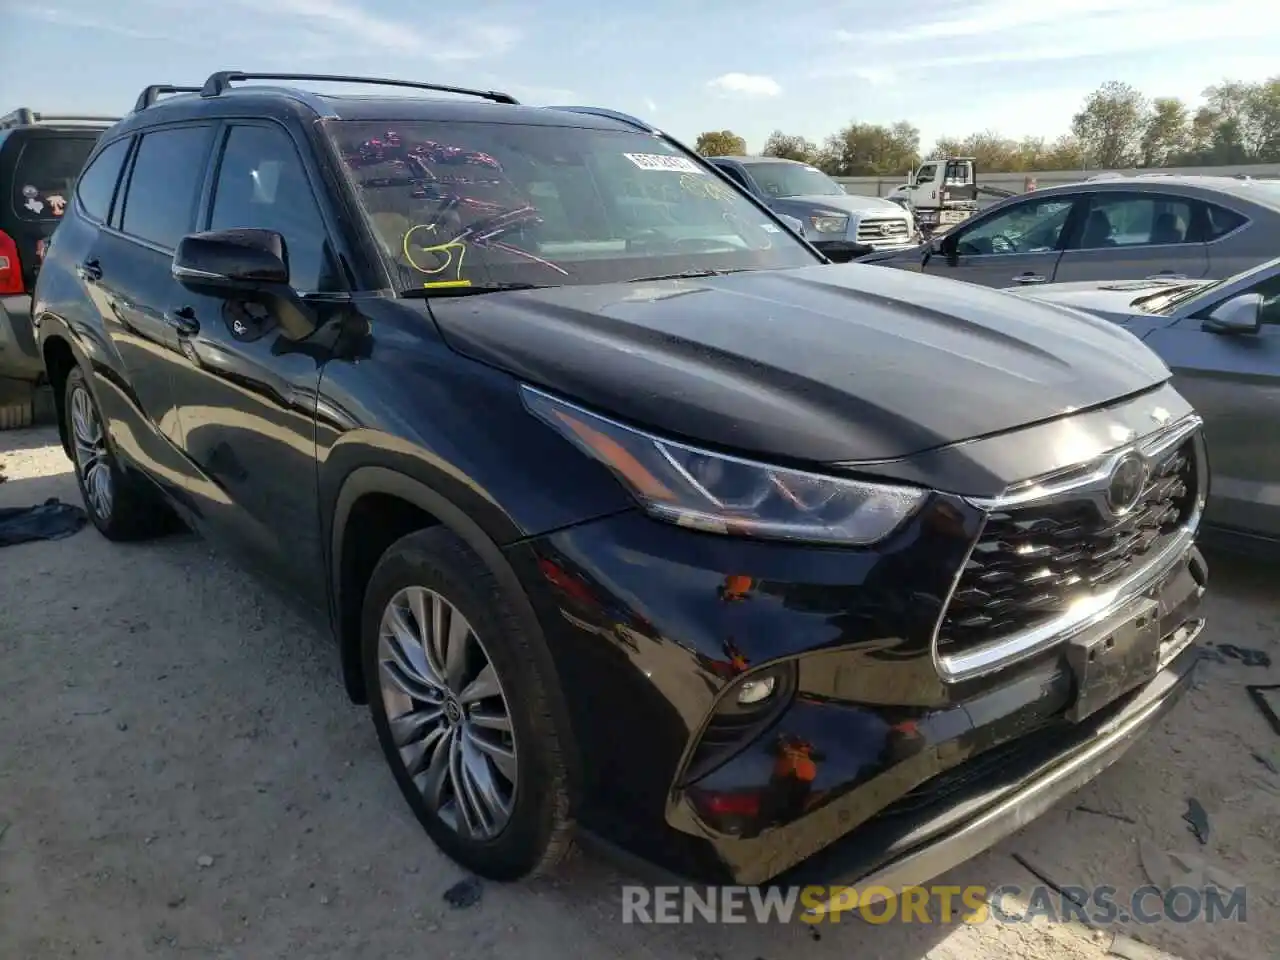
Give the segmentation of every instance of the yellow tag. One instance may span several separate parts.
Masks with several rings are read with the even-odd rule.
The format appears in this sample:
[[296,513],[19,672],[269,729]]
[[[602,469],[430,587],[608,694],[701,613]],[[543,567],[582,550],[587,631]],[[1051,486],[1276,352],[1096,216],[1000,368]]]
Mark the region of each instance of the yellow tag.
[[447,288],[470,287],[473,283],[469,280],[452,280],[450,281],[440,281],[426,282],[423,284],[424,288]]

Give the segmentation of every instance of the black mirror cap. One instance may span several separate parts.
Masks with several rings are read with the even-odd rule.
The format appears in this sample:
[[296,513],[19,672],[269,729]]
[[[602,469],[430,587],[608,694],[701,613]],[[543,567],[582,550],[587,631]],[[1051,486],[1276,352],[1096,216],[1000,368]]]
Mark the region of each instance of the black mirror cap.
[[287,286],[289,281],[287,250],[284,239],[279,233],[268,230],[246,228],[190,234],[181,240],[174,255],[172,269],[174,277],[190,288],[236,288],[245,290]]

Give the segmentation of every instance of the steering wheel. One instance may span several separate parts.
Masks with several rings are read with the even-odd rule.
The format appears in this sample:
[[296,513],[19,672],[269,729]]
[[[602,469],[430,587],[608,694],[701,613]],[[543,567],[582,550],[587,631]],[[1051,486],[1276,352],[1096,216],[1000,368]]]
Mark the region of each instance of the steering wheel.
[[998,234],[992,237],[991,242],[992,253],[1001,254],[1013,253],[1017,252],[1016,240],[1004,234]]

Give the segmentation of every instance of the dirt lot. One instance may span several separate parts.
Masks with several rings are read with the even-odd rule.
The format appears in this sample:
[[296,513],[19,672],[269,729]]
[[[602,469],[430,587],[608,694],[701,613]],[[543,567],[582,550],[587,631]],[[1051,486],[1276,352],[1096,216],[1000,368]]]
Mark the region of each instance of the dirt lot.
[[[188,535],[140,546],[114,546],[88,528],[69,539],[0,549],[0,959],[9,960],[183,958],[385,957],[662,958],[768,960],[847,958],[1094,958],[1108,955],[1115,928],[1092,931],[1079,924],[871,925],[853,917],[823,928],[730,926],[632,926],[621,923],[620,872],[589,856],[578,856],[552,880],[524,886],[485,886],[479,905],[453,910],[442,895],[462,874],[432,848],[404,807],[384,767],[364,712],[344,701],[332,643]],[[1273,586],[1277,571],[1212,558],[1209,641],[1265,649],[1277,663],[1268,670],[1233,661],[1203,663],[1200,684],[1165,722],[1092,786],[997,848],[939,881],[956,885],[1036,884],[1016,855],[1060,884],[1134,886],[1146,883],[1139,849],[1193,854],[1247,886],[1247,921],[1125,926],[1128,933],[1186,960],[1269,958],[1280,941],[1280,781],[1254,753],[1280,766],[1280,742],[1245,697],[1244,684],[1280,681],[1280,595]],[[0,507],[32,504],[53,496],[79,503],[69,468],[50,429],[0,434]],[[1181,818],[1190,796],[1202,801],[1212,825],[1207,844],[1199,845]],[[1077,810],[1077,804],[1120,814],[1125,820]]]

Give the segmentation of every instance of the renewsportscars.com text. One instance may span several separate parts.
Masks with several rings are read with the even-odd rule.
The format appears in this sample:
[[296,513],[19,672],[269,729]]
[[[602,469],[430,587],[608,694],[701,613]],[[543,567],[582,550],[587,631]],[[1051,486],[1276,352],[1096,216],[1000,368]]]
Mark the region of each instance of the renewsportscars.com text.
[[897,893],[885,887],[806,886],[792,888],[644,886],[622,887],[624,924],[739,923],[839,922],[843,917],[857,917],[870,923],[944,924],[1025,923],[1040,919],[1052,922],[1076,921],[1094,925],[1134,923],[1246,922],[1246,888],[1172,886],[1164,891],[1154,886],[1141,886],[1125,897],[1112,886],[1084,887],[956,886],[911,887]]

